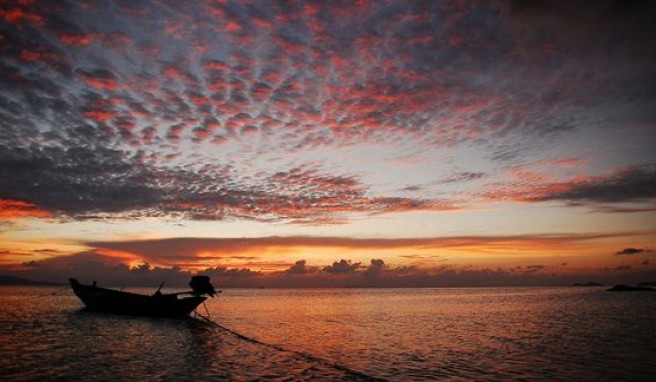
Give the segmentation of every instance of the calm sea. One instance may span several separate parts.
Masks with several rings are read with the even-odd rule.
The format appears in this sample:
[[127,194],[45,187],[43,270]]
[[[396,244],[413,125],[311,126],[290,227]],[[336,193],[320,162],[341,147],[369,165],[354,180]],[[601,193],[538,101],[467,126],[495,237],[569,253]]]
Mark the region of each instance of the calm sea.
[[342,380],[550,380],[656,380],[656,293],[612,293],[596,288],[424,289],[227,290],[207,304],[213,319],[230,330],[225,330],[199,321],[126,317],[86,311],[70,291],[48,295],[59,288],[0,287],[0,379],[5,380]]

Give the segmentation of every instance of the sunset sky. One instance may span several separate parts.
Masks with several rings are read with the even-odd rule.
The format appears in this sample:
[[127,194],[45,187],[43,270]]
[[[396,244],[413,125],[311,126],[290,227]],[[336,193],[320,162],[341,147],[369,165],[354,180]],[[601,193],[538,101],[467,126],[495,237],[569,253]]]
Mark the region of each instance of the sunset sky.
[[656,2],[646,1],[135,1],[1,1],[0,6],[0,274],[63,282],[69,277],[113,283],[155,284],[163,280],[183,283],[191,273],[204,272],[225,286],[433,286],[566,284],[576,281],[629,282],[656,281]]

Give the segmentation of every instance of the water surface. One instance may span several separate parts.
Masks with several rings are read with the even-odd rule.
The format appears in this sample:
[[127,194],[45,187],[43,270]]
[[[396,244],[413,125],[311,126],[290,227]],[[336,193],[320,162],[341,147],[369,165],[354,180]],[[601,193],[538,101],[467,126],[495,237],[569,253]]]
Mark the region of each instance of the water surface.
[[394,380],[465,379],[480,380],[648,380],[656,377],[655,339],[656,293],[610,293],[598,288],[386,289],[340,289],[294,290],[243,289],[225,290],[220,298],[209,300],[207,306],[214,320],[248,338],[197,321],[130,317],[94,313],[81,309],[81,303],[68,291],[53,296],[47,294],[58,288],[0,287],[0,374],[11,380],[56,379],[128,379],[151,380],[174,379],[255,380],[353,380],[375,378]]

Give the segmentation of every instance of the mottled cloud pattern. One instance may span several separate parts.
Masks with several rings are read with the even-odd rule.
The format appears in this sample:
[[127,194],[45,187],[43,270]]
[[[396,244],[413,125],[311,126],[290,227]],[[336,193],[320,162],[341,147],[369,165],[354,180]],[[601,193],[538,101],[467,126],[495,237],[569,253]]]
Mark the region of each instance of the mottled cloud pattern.
[[[206,1],[0,1],[0,217],[67,217],[76,218],[178,216],[194,220],[237,218],[309,224],[345,223],[352,215],[416,211],[447,211],[490,200],[584,204],[624,212],[649,209],[655,198],[653,148],[644,145],[654,137],[655,99],[653,3],[608,1],[593,5],[586,2],[502,2],[482,3],[406,1],[262,2]],[[507,175],[514,167],[542,160],[565,160],[587,137],[602,136],[601,147],[628,129],[633,133],[616,151],[616,163],[575,169],[565,178],[553,167],[539,186],[514,187],[517,179]],[[404,175],[386,171],[399,164],[438,167],[430,176],[410,183]],[[474,154],[482,164],[461,160]],[[332,265],[335,271],[356,265]],[[614,206],[626,202],[643,204],[639,206]],[[368,157],[368,150],[386,155]],[[381,176],[389,176],[387,183],[376,180]]]

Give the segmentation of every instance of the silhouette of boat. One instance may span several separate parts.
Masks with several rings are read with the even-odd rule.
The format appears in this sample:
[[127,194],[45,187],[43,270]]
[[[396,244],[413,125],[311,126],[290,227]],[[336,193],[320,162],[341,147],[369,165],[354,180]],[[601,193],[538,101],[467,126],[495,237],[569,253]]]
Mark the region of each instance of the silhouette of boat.
[[[153,295],[145,295],[98,287],[95,282],[91,285],[81,284],[76,278],[70,278],[69,281],[74,292],[87,308],[98,311],[122,314],[180,318],[187,316],[209,297],[213,297],[217,293],[209,280],[208,276],[193,276],[189,285],[193,290],[189,291],[169,294],[160,293],[163,283]],[[181,297],[188,294],[188,297]]]

